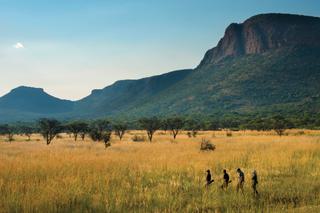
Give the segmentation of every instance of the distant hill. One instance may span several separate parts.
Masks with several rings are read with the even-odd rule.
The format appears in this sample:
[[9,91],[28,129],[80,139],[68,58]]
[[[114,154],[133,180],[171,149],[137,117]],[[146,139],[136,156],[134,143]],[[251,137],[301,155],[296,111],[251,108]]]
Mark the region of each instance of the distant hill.
[[[212,114],[223,115],[231,113],[251,115],[280,113],[286,115],[309,113],[320,113],[320,18],[306,16],[286,14],[263,14],[252,17],[240,24],[232,24],[226,29],[225,34],[216,47],[208,50],[200,64],[194,70],[183,70],[137,80],[131,80],[119,81],[101,90],[95,90],[87,97],[74,103],[57,99],[54,105],[38,105],[40,97],[25,97],[24,101],[18,96],[11,96],[11,101],[4,97],[0,98],[0,110],[12,110],[18,104],[20,113],[36,113],[33,115],[55,115],[59,117],[77,118],[118,117],[136,117],[156,115],[172,115],[176,114],[195,115],[208,115]],[[20,107],[21,103],[29,102],[25,107]]]
[[35,88],[22,86],[12,90],[7,94],[0,98],[0,121],[23,120],[28,120],[37,118],[42,117],[55,117],[61,114],[70,113],[73,109],[74,103],[71,101],[58,99],[44,92],[44,90],[40,88]]

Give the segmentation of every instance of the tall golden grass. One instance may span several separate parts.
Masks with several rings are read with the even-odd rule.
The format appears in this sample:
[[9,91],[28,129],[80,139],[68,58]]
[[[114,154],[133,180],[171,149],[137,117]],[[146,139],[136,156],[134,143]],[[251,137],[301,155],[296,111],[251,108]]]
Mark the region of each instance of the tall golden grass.
[[[105,150],[103,143],[95,143],[89,140],[75,142],[65,134],[62,139],[55,140],[48,147],[39,135],[33,135],[31,142],[26,142],[23,137],[16,137],[16,141],[9,143],[0,138],[0,212],[287,212],[320,212],[320,132],[307,130],[293,130],[286,136],[280,137],[271,132],[261,132],[247,131],[233,132],[231,137],[227,137],[224,131],[208,132],[202,132],[195,138],[188,138],[185,132],[179,134],[175,142],[169,133],[157,132],[153,142],[132,142],[131,137],[136,134],[143,135],[142,131],[132,131],[126,134],[121,142],[113,135],[112,146]],[[237,179],[236,172],[237,167],[242,168],[246,175],[245,194],[236,193],[235,188]],[[251,188],[250,177],[254,169],[258,171],[259,179],[258,190],[260,194],[259,198],[253,196]],[[230,188],[225,192],[220,189],[223,168],[228,170],[232,180]],[[212,152],[200,152],[200,143],[202,138],[210,139],[216,146],[216,150]],[[205,172],[207,168],[211,170],[215,181],[209,188],[205,187]]]

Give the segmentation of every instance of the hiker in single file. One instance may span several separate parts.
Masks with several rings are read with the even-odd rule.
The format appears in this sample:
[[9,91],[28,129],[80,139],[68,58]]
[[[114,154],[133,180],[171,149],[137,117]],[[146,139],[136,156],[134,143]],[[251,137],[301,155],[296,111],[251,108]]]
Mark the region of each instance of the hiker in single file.
[[237,169],[238,177],[237,191],[238,193],[240,189],[243,194],[243,190],[245,179],[244,173],[242,172],[240,168]]
[[208,187],[212,182],[213,184],[214,180],[212,178],[210,170],[207,170],[206,183],[207,181],[206,186]]
[[231,183],[229,175],[226,170],[225,168],[223,171],[223,181],[224,181],[222,185],[221,186],[222,189],[227,189],[228,188],[228,184]]
[[259,194],[257,190],[258,178],[256,170],[254,170],[252,174],[252,179],[251,177],[252,181],[252,186],[253,192],[255,196],[258,196]]

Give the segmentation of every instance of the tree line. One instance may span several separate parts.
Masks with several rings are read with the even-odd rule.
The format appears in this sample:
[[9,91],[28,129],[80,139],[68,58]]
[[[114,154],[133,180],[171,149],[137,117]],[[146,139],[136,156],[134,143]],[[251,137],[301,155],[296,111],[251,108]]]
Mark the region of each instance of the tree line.
[[[5,136],[9,142],[14,141],[14,134],[25,135],[29,141],[32,134],[37,133],[42,135],[48,145],[49,145],[56,136],[61,133],[66,133],[73,137],[76,142],[79,139],[84,140],[86,136],[90,137],[93,141],[104,142],[105,146],[106,147],[110,146],[110,142],[112,131],[121,140],[128,129],[132,129],[145,130],[150,142],[152,141],[154,133],[159,130],[170,131],[174,140],[181,130],[186,130],[189,137],[196,137],[198,130],[219,130],[223,129],[238,130],[253,130],[264,131],[273,130],[280,136],[284,135],[285,131],[292,128],[298,128],[306,120],[294,120],[285,118],[281,116],[276,116],[265,118],[259,118],[243,120],[234,118],[216,119],[196,119],[176,116],[172,117],[161,119],[157,117],[143,118],[132,122],[116,121],[110,121],[106,119],[102,119],[91,121],[60,121],[53,119],[44,118],[34,123],[4,124],[0,125],[0,135]],[[316,120],[312,122],[313,127],[320,127],[320,121]],[[310,118],[308,124],[310,126]]]

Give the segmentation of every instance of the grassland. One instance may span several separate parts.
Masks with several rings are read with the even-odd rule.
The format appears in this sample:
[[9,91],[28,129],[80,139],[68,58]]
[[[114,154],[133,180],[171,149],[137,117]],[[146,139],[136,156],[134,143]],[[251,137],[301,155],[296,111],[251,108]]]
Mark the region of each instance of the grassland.
[[[115,136],[112,140],[112,146],[105,150],[103,143],[95,143],[89,140],[75,142],[65,134],[62,139],[55,140],[48,147],[39,135],[33,135],[32,140],[28,142],[22,137],[16,137],[16,141],[11,143],[5,142],[4,138],[0,138],[0,212],[320,212],[320,132],[314,131],[296,131],[290,131],[288,136],[279,137],[270,132],[233,132],[232,137],[226,137],[225,132],[201,132],[197,138],[188,138],[185,133],[179,135],[175,142],[168,133],[157,132],[153,143],[143,142],[131,142],[133,134],[145,134],[138,131],[132,131],[124,137],[123,141],[119,141]],[[236,168],[242,167],[246,177],[245,194],[236,193],[235,189],[236,181]],[[258,172],[259,178],[258,189],[261,197],[256,198],[252,195],[250,179],[251,173],[255,168]],[[225,167],[228,170],[232,180],[231,186],[226,192],[219,189],[222,182],[222,171]],[[208,138],[218,147],[212,152],[199,152],[201,138]],[[211,169],[215,183],[206,190],[205,186],[205,173],[206,169]]]

